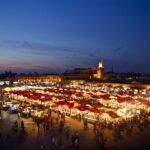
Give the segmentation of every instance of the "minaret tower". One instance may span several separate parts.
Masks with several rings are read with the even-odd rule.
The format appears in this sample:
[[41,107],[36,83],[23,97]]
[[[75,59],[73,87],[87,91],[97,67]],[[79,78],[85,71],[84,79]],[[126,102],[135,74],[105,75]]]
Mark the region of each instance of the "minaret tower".
[[98,67],[99,68],[104,68],[103,65],[103,60],[101,60],[100,62],[99,60]]
[[103,60],[100,60],[98,64],[97,73],[97,79],[102,79],[104,72]]

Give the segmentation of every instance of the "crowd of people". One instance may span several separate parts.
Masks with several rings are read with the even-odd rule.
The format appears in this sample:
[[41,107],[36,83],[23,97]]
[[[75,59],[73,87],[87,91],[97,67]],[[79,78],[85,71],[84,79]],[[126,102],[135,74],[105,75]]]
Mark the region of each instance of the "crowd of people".
[[[50,109],[47,116],[43,113],[44,114],[39,117],[35,115],[32,116],[32,119],[36,127],[38,132],[41,132],[46,133],[44,132],[50,133],[51,140],[51,144],[54,149],[67,150],[65,149],[74,150],[78,150],[80,147],[80,136],[78,132],[72,133],[71,132],[69,127],[65,127],[65,125],[66,117],[64,113],[56,112],[52,112]],[[104,121],[99,120],[98,122],[94,123],[93,124],[93,129],[98,144],[101,149],[106,149],[109,139],[106,138],[104,131],[107,128],[111,130],[112,130],[112,132],[113,142],[116,143],[123,138],[124,134],[126,134],[129,136],[132,134],[134,126],[138,128],[141,133],[149,127],[149,113],[143,111],[142,113],[132,118],[124,119],[122,121],[111,123],[111,124],[106,121],[102,120]],[[24,122],[19,114],[18,113],[18,118],[14,123],[12,127],[12,134],[9,133],[6,137],[6,139],[5,140],[1,132],[0,135],[0,139],[1,143],[8,140],[9,139],[13,136],[16,135],[20,138],[24,139],[24,137],[26,137],[25,127]],[[83,124],[83,129],[88,129],[88,122],[86,118],[82,118]],[[41,145],[38,149],[44,149],[45,145]],[[66,141],[70,144],[65,144],[64,140]],[[64,135],[65,139],[62,138]]]
[[20,139],[24,139],[26,135],[26,133],[24,125],[24,121],[19,119],[16,119],[12,126],[12,128],[10,132],[6,134],[5,134],[1,132],[0,133],[0,149],[3,150],[11,149],[11,146],[9,142],[13,139],[16,138]]
[[[144,111],[134,117],[133,118],[123,119],[117,122],[113,122],[109,123],[103,120],[101,123],[100,120],[97,124],[93,124],[93,128],[95,132],[96,138],[99,145],[102,149],[107,149],[107,145],[109,142],[111,138],[114,144],[116,149],[117,149],[116,146],[118,142],[122,140],[126,137],[128,137],[133,136],[134,132],[134,131],[136,128],[141,135],[142,135],[143,132],[149,132],[149,127],[150,122],[149,117],[150,113]],[[106,129],[108,129],[112,131],[112,136],[108,138],[108,137],[106,138],[104,131]],[[133,147],[132,149],[134,149]]]
[[[135,117],[119,120],[117,123],[117,121],[113,122],[108,122],[105,120],[98,119],[100,121],[93,123],[93,131],[94,129],[96,139],[98,144],[101,149],[107,149],[107,144],[109,143],[109,139],[106,138],[104,131],[106,129],[108,129],[112,131],[112,135],[113,143],[117,143],[120,140],[126,135],[129,136],[132,134],[133,134],[133,128],[137,127],[139,131],[142,132],[146,130],[149,126],[149,113],[145,111],[141,111],[141,113],[140,114],[135,116]],[[48,129],[51,128],[53,129],[55,127],[58,133],[61,133],[62,129],[63,130],[65,122],[65,115],[60,113],[61,112],[57,112],[56,115],[57,116],[55,120],[50,114],[49,116],[50,118],[50,122],[46,123],[49,125]],[[75,134],[71,136],[72,146],[73,148],[71,149],[79,149],[79,133],[78,135],[77,132]],[[80,119],[83,121],[83,129],[88,129],[88,120],[85,118]],[[57,138],[56,136],[52,138],[52,144],[56,146],[58,142]],[[65,129],[64,132],[66,135],[66,137],[69,137],[69,133]],[[43,125],[45,120],[47,119],[43,119]],[[56,124],[59,126],[55,126]],[[50,113],[51,114],[51,110]],[[39,126],[38,127],[39,129]]]
[[[53,149],[60,150],[76,150],[80,149],[80,136],[78,132],[72,133],[71,132],[70,128],[65,126],[65,124],[66,118],[65,113],[57,112],[53,112],[49,108],[48,113],[44,113],[39,116],[35,113],[33,113],[32,118],[38,132],[49,133],[51,141],[51,146],[52,144]],[[106,129],[106,128],[111,130],[112,132],[112,138],[114,143],[116,143],[123,138],[125,134],[129,136],[132,134],[133,130],[134,127],[138,128],[140,132],[146,131],[148,127],[149,129],[149,119],[150,113],[145,111],[141,111],[141,113],[131,118],[128,118],[113,122],[107,122],[106,120],[99,118],[97,122],[93,123],[93,130],[95,134],[96,139],[100,149],[107,149],[110,138],[106,138],[104,130]],[[27,135],[24,122],[21,117],[20,113],[18,113],[18,118],[14,123],[12,127],[12,134],[5,135],[6,137],[5,139],[2,133],[0,133],[0,149],[3,149],[2,142],[3,143],[15,135],[21,139],[25,139],[26,135]],[[81,115],[79,120],[83,122],[83,129],[88,129],[88,120],[82,116]],[[44,144],[37,148],[39,149],[45,149],[45,145]],[[62,136],[66,137],[65,140]],[[66,143],[65,141],[67,141],[67,145]]]
[[[74,150],[78,150],[79,148],[79,133],[77,131],[71,135],[71,132],[69,127],[65,127],[65,115],[64,113],[56,112],[55,111],[55,115],[53,111],[54,116],[53,117],[52,113],[50,109],[48,115],[41,115],[41,117],[38,117],[34,115],[33,114],[32,118],[35,123],[37,127],[38,132],[40,132],[42,129],[44,133],[46,132],[50,132],[51,138],[51,142],[54,148],[54,149],[67,150],[65,149]],[[63,142],[62,137],[63,136],[65,137],[64,141],[65,140],[69,142],[69,146],[67,143],[67,147]],[[42,144],[41,149],[44,149],[44,145],[43,146]]]

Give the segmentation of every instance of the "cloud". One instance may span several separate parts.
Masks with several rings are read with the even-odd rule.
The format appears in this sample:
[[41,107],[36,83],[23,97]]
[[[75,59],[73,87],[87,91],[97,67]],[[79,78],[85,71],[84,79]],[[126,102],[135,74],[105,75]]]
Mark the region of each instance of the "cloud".
[[0,41],[0,44],[11,48],[15,48],[22,52],[26,52],[28,51],[30,53],[38,55],[46,55],[51,53],[49,52],[62,52],[74,54],[80,55],[84,55],[89,57],[93,57],[96,55],[92,52],[89,51],[93,51],[91,49],[81,48],[65,47],[52,46],[48,44],[38,43],[30,42],[25,40],[23,41],[16,41],[6,40],[2,40],[4,41]]
[[[127,56],[125,52],[125,55],[124,53],[126,49],[121,47],[112,48],[103,50],[99,49],[94,49],[78,48],[58,46],[52,46],[48,44],[30,42],[26,41],[10,41],[6,40],[4,41],[0,41],[0,45],[4,46],[9,47],[9,51],[10,50],[15,50],[15,54],[14,51],[12,56],[9,56],[13,59],[6,62],[8,63],[4,65],[4,62],[1,61],[0,68],[0,70],[9,69],[17,70],[25,72],[28,70],[32,71],[33,70],[44,72],[52,71],[56,72],[60,71],[64,71],[67,69],[72,69],[78,67],[96,67],[98,62],[100,58],[104,59],[104,63],[106,70],[110,71],[113,65],[114,71],[138,71],[142,72],[149,71],[149,66],[147,61],[143,64],[144,66],[140,65],[143,63],[135,61],[137,62],[136,63],[126,57],[125,58],[122,56]],[[29,54],[29,58],[24,57],[25,53]],[[22,55],[18,54],[18,52],[24,53]],[[34,56],[38,54],[38,57]],[[44,57],[41,56],[46,56]]]
[[31,66],[32,64],[33,63],[23,62],[18,63],[21,65],[27,66]]

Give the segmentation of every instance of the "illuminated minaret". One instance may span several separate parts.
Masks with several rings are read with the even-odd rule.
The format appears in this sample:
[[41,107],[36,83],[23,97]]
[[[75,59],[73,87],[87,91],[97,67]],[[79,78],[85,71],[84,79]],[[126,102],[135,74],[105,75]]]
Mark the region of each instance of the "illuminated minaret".
[[98,79],[102,79],[104,71],[103,60],[99,61],[98,65],[96,78]]
[[99,68],[104,68],[103,65],[103,60],[101,60],[100,62],[99,60],[98,67]]

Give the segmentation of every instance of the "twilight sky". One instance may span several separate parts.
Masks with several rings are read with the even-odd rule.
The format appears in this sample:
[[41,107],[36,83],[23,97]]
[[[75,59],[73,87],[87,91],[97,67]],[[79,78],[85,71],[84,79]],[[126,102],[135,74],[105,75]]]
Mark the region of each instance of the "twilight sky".
[[9,70],[20,72],[59,72],[76,67],[87,67],[96,66],[99,59],[103,59],[107,71],[110,71],[113,65],[114,71],[127,71],[146,72],[150,73],[150,0],[0,0],[0,71]]

